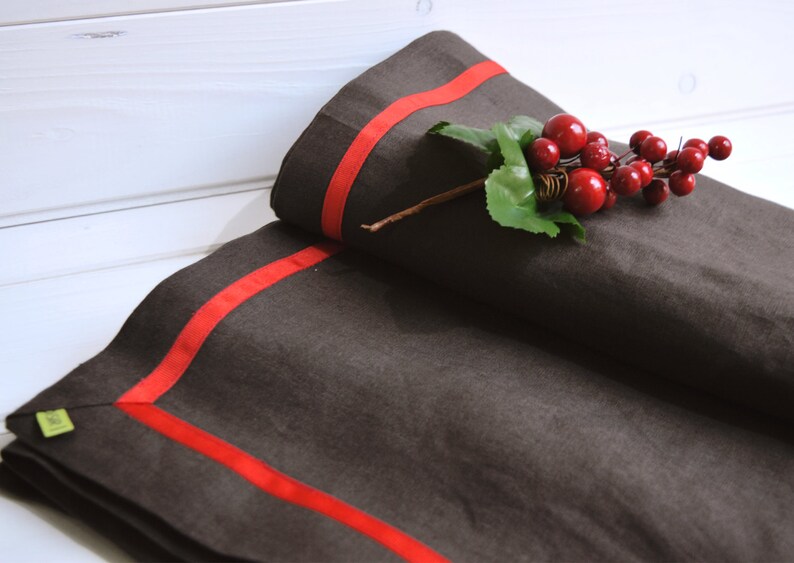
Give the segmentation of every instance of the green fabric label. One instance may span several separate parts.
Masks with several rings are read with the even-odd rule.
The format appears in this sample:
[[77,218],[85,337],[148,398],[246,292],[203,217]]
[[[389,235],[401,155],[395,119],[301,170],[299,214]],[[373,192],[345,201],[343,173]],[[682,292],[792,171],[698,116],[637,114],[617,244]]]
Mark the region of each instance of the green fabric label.
[[66,410],[63,408],[55,410],[42,411],[36,412],[36,418],[45,438],[49,438],[55,436],[74,430],[74,426]]

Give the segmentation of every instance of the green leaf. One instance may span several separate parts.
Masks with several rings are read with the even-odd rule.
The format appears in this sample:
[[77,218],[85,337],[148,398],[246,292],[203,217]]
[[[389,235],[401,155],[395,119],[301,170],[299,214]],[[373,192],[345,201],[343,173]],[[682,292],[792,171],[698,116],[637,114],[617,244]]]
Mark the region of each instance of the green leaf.
[[[534,197],[534,183],[515,134],[505,123],[498,123],[492,128],[504,160],[504,164],[489,174],[485,185],[488,211],[493,219],[503,226],[508,226],[525,229],[526,219],[536,215],[537,202]],[[535,232],[540,232],[532,229],[526,229]]]
[[534,233],[544,233],[551,237],[555,237],[560,230],[553,220],[546,219],[537,213],[534,197],[522,203],[517,203],[511,193],[509,182],[511,178],[504,166],[490,175],[486,182],[486,196],[487,208],[493,220],[504,227],[510,227],[524,230]]
[[489,174],[500,167],[504,164],[504,159],[501,153],[498,149],[498,144],[497,146],[497,150],[493,151],[488,157],[486,161],[486,165],[487,173]]
[[491,130],[487,130],[444,122],[438,122],[427,133],[442,135],[474,146],[489,154],[486,164],[489,174],[485,183],[487,208],[493,220],[505,227],[517,228],[534,233],[542,233],[555,238],[560,231],[558,224],[570,225],[574,236],[584,242],[585,230],[574,216],[562,210],[559,205],[539,210],[535,194],[534,182],[524,156],[524,150],[533,140],[541,135],[543,125],[537,120],[526,115],[513,116],[507,123],[496,123]]
[[[443,121],[436,124],[427,131],[431,134],[437,134],[470,144],[489,154],[486,164],[488,172],[492,171],[500,167],[504,161],[493,131],[460,125]],[[528,116],[518,115],[510,118],[507,125],[518,141],[522,152],[534,140],[541,135],[542,124],[537,120]]]
[[490,154],[498,150],[498,146],[494,134],[489,130],[480,129],[451,123],[443,121],[438,123],[428,130],[428,133],[441,135],[470,144]]
[[540,215],[544,218],[559,223],[571,225],[571,230],[574,237],[583,242],[585,242],[585,229],[579,222],[574,215],[568,212],[559,210],[541,213]]
[[541,122],[531,117],[523,115],[518,115],[511,117],[507,124],[519,140],[519,145],[523,151],[532,141],[541,136],[543,126]]
[[497,123],[491,128],[494,134],[506,166],[520,168],[526,175],[531,186],[534,187],[524,155],[518,142],[520,135],[504,123]]
[[522,204],[516,204],[502,185],[504,178],[495,172],[493,180],[489,176],[490,186],[486,181],[486,194],[487,208],[492,218],[503,227],[510,227],[538,234],[545,234],[554,239],[560,232],[559,223],[572,225],[573,236],[581,241],[585,241],[585,230],[573,215],[565,211],[539,212],[535,206],[530,205],[526,202]]
[[[488,153],[493,153],[497,147],[495,136],[491,130],[482,129],[441,121],[429,129],[428,133],[441,135],[468,143]],[[540,121],[525,115],[518,115],[510,118],[507,125],[519,141],[519,145],[523,151],[535,138],[541,137],[542,125]]]
[[507,124],[498,123],[492,127],[504,159],[504,165],[489,174],[485,184],[487,209],[493,220],[502,226],[520,229],[535,233],[542,233],[554,238],[561,231],[557,223],[570,224],[573,228],[573,233],[576,238],[584,241],[584,230],[574,216],[557,208],[539,212],[534,194],[535,189],[533,180],[517,138],[518,133]]

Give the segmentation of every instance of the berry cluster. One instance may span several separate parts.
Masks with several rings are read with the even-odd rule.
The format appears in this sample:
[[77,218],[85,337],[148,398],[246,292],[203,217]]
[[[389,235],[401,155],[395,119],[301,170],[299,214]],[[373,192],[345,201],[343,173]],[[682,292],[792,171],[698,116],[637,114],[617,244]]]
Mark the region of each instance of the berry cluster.
[[565,208],[574,215],[581,216],[612,207],[619,196],[631,196],[642,190],[644,199],[651,205],[658,205],[665,201],[671,191],[677,196],[686,196],[694,190],[696,182],[695,174],[701,170],[707,155],[716,160],[724,160],[731,154],[732,146],[728,138],[720,135],[712,137],[708,143],[696,138],[687,140],[679,150],[668,151],[664,140],[645,130],[636,131],[629,140],[629,150],[621,155],[611,152],[606,136],[596,131],[588,131],[580,120],[570,114],[558,114],[549,119],[544,125],[541,136],[527,146],[525,156],[531,171],[541,182],[541,186],[553,186],[560,189],[548,190],[538,189],[537,198],[544,201],[562,198]]

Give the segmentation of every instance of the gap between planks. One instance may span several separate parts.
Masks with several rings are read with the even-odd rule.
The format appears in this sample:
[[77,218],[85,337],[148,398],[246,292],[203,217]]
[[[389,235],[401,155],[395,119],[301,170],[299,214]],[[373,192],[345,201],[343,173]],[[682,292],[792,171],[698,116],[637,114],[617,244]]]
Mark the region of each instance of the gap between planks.
[[95,215],[190,201],[256,191],[266,191],[272,188],[275,179],[275,175],[240,181],[236,183],[193,187],[182,190],[173,190],[130,197],[93,202],[0,216],[0,230],[4,229],[60,220],[65,220]]
[[102,20],[120,17],[129,17],[188,12],[195,12],[205,10],[212,10],[274,4],[321,3],[344,1],[342,0],[294,0],[238,0],[240,1],[196,3],[192,5],[165,7],[160,8],[154,7],[138,10],[121,10],[105,13],[91,13],[57,16],[53,17],[14,21],[0,22],[0,28],[12,28],[29,27],[66,22],[72,22]]
[[651,123],[641,123],[635,122],[601,126],[602,129],[610,131],[633,131],[639,129],[653,128],[660,129],[674,126],[683,128],[688,127],[716,124],[725,122],[749,120],[773,116],[794,114],[794,101],[781,103],[741,108],[727,111],[710,113],[700,113],[693,115],[662,120]]
[[136,258],[115,262],[106,266],[99,266],[67,272],[28,278],[16,281],[0,284],[0,290],[16,286],[56,279],[96,273],[110,271],[121,268],[180,258],[187,258],[195,256],[199,258],[204,257],[213,252],[227,242],[219,242],[204,246],[165,253],[141,256]]

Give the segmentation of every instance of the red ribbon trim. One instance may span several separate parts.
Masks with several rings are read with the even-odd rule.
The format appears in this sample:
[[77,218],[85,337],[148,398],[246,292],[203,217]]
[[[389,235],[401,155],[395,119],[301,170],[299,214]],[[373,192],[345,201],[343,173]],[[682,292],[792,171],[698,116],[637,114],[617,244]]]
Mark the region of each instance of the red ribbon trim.
[[118,403],[153,403],[176,383],[190,365],[206,339],[218,324],[233,310],[247,300],[268,287],[339,252],[343,246],[331,241],[325,241],[307,248],[260,268],[229,285],[204,304],[193,316],[182,330],[169,351],[156,369],[119,398]]
[[185,372],[214,328],[234,309],[266,288],[339,252],[344,247],[332,241],[326,241],[306,248],[289,256],[260,268],[229,285],[204,304],[187,323],[164,358],[156,368],[117,400],[115,406],[134,419],[174,441],[202,454],[233,471],[263,491],[282,500],[317,512],[348,526],[378,542],[391,551],[409,561],[440,563],[448,561],[429,547],[396,528],[328,494],[288,476],[242,450],[207,432],[151,404],[175,385]]
[[447,560],[427,546],[388,524],[328,494],[307,485],[283,473],[236,447],[151,404],[120,403],[116,406],[136,420],[176,442],[182,444],[230,469],[260,489],[279,499],[317,512],[348,526],[378,542],[398,555],[409,561],[443,563]]
[[465,96],[490,78],[506,73],[505,69],[493,61],[484,61],[469,68],[448,83],[428,91],[412,94],[395,101],[364,126],[347,150],[330,180],[325,196],[321,220],[322,230],[327,237],[342,241],[342,223],[347,197],[364,163],[380,139],[394,126],[415,112],[428,107],[450,103]]

